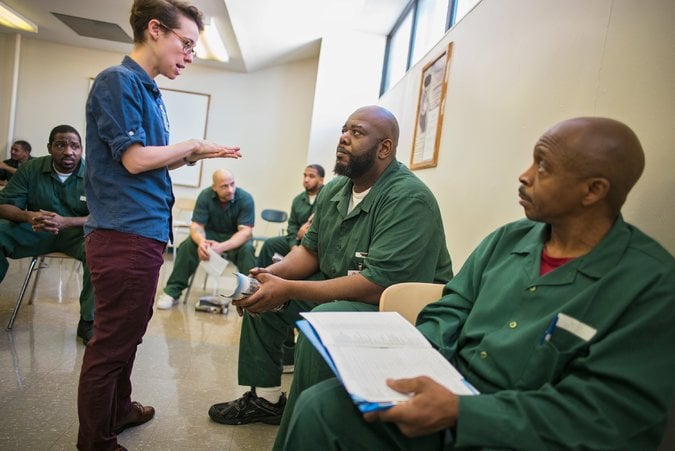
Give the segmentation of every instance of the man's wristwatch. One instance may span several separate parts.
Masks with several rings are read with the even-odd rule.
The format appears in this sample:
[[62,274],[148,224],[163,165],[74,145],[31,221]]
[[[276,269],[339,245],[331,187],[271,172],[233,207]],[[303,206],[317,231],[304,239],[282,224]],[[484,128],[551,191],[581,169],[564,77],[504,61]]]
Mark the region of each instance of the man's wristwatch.
[[184,157],[183,160],[186,166],[192,166],[196,165],[196,161],[191,161],[186,157]]

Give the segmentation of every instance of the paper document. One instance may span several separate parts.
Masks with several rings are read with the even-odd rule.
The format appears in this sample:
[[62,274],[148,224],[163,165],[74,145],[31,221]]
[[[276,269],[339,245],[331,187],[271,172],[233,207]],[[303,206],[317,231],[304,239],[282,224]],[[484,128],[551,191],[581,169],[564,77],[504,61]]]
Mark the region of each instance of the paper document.
[[221,276],[228,265],[228,260],[222,257],[218,254],[210,247],[208,250],[209,260],[205,261],[201,261],[200,264],[202,267],[209,275],[217,277]]
[[298,322],[298,326],[326,361],[362,412],[390,407],[409,398],[407,394],[398,393],[386,385],[386,378],[405,378],[426,375],[458,395],[471,395],[479,393],[426,339],[416,328],[396,312],[306,312],[301,314],[306,320]]

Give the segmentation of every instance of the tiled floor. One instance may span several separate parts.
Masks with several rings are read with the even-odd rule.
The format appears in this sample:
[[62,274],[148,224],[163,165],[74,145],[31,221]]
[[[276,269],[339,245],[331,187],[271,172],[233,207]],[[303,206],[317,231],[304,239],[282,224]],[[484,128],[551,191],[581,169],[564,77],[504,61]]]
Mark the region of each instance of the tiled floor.
[[[214,294],[214,281],[210,278],[205,292],[202,285],[204,273],[199,270],[188,304],[181,304],[169,311],[156,311],[138,351],[133,375],[134,399],[156,407],[156,417],[149,423],[123,432],[118,438],[120,443],[131,450],[266,450],[271,448],[278,427],[260,424],[237,426],[224,426],[211,421],[207,413],[210,404],[238,398],[247,388],[236,385],[238,344],[241,321],[233,309],[226,315],[195,312],[194,304],[200,296]],[[24,301],[12,331],[5,330],[30,259],[10,260],[10,269],[0,288],[0,323],[3,331],[0,341],[0,450],[64,450],[75,449],[78,426],[76,403],[77,386],[84,346],[74,335],[79,315],[78,297],[81,284],[81,272],[74,260],[51,260],[48,267],[42,271],[33,306]],[[172,268],[169,256],[161,272],[160,287],[164,285]],[[283,375],[283,390],[289,389],[291,375]],[[221,291],[227,291],[229,279],[225,278],[221,283]]]

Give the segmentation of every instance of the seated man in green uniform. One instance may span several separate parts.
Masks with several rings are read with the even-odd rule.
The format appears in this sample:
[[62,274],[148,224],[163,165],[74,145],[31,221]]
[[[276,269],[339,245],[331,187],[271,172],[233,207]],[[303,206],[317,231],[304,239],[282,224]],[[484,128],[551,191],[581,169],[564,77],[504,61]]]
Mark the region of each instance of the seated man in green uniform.
[[426,376],[388,381],[390,388],[411,395],[409,402],[361,416],[339,382],[334,378],[318,383],[302,393],[293,412],[284,446],[286,450],[391,449],[510,449],[529,450],[562,449],[656,450],[663,434],[675,386],[675,260],[662,246],[622,219],[620,209],[644,167],[644,156],[638,137],[624,124],[607,118],[577,118],[561,122],[546,132],[534,146],[533,163],[520,177],[519,200],[527,218],[503,226],[487,237],[474,251],[455,278],[446,285],[442,299],[425,307],[417,319],[417,328],[482,394],[459,397]]
[[189,237],[180,244],[177,250],[173,269],[163,293],[157,301],[157,309],[168,309],[177,304],[182,291],[187,287],[189,279],[195,273],[200,261],[209,261],[209,249],[235,263],[239,272],[246,274],[256,263],[252,241],[252,234],[255,218],[254,200],[248,192],[237,187],[232,173],[224,169],[218,169],[213,174],[213,185],[205,189],[198,195],[193,213]]
[[[343,126],[336,152],[335,173],[339,176],[324,186],[317,199],[314,219],[300,246],[296,247],[281,261],[264,268],[256,268],[251,272],[262,284],[256,293],[235,303],[239,312],[244,315],[241,332],[238,373],[239,384],[252,387],[242,398],[212,406],[208,413],[214,421],[225,424],[241,424],[255,422],[279,424],[287,399],[281,391],[282,344],[302,312],[314,309],[329,311],[377,311],[381,292],[387,287],[398,282],[411,281],[446,283],[452,276],[451,260],[447,250],[442,219],[435,197],[425,184],[395,158],[399,133],[397,120],[390,111],[378,106],[368,106],[355,110]],[[305,377],[296,368],[294,380]]]
[[76,333],[86,345],[92,335],[94,309],[93,290],[85,257],[83,226],[89,213],[85,196],[83,179],[85,163],[82,159],[81,139],[77,130],[69,125],[59,125],[51,131],[47,147],[49,155],[32,159],[21,165],[8,184],[0,193],[0,283],[4,278],[9,266],[7,258],[16,259],[59,251],[78,259],[83,263],[84,278],[80,299],[80,318]]
[[10,154],[11,158],[0,162],[0,186],[6,185],[11,178],[16,172],[19,166],[32,158],[30,154],[33,147],[27,141],[21,140],[17,140],[12,145]]
[[257,264],[258,267],[266,267],[273,263],[273,257],[275,253],[285,257],[292,248],[298,246],[310,224],[309,220],[314,211],[315,201],[316,197],[323,186],[325,172],[323,166],[316,164],[311,164],[306,167],[303,174],[303,186],[305,190],[294,198],[292,202],[286,235],[266,239],[259,254]]

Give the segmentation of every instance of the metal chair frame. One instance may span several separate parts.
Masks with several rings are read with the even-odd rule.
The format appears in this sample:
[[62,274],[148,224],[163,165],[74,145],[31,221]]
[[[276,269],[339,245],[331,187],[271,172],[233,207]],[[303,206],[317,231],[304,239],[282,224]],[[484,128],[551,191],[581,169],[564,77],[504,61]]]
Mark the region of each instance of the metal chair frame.
[[73,259],[73,257],[61,252],[53,252],[45,254],[33,256],[30,263],[16,302],[15,306],[7,326],[7,331],[12,329],[17,315],[22,303],[24,296],[33,274],[35,273],[32,290],[29,299],[28,304],[32,306],[37,285],[39,280],[40,270],[46,268],[48,265],[44,262],[46,257],[47,258]]

